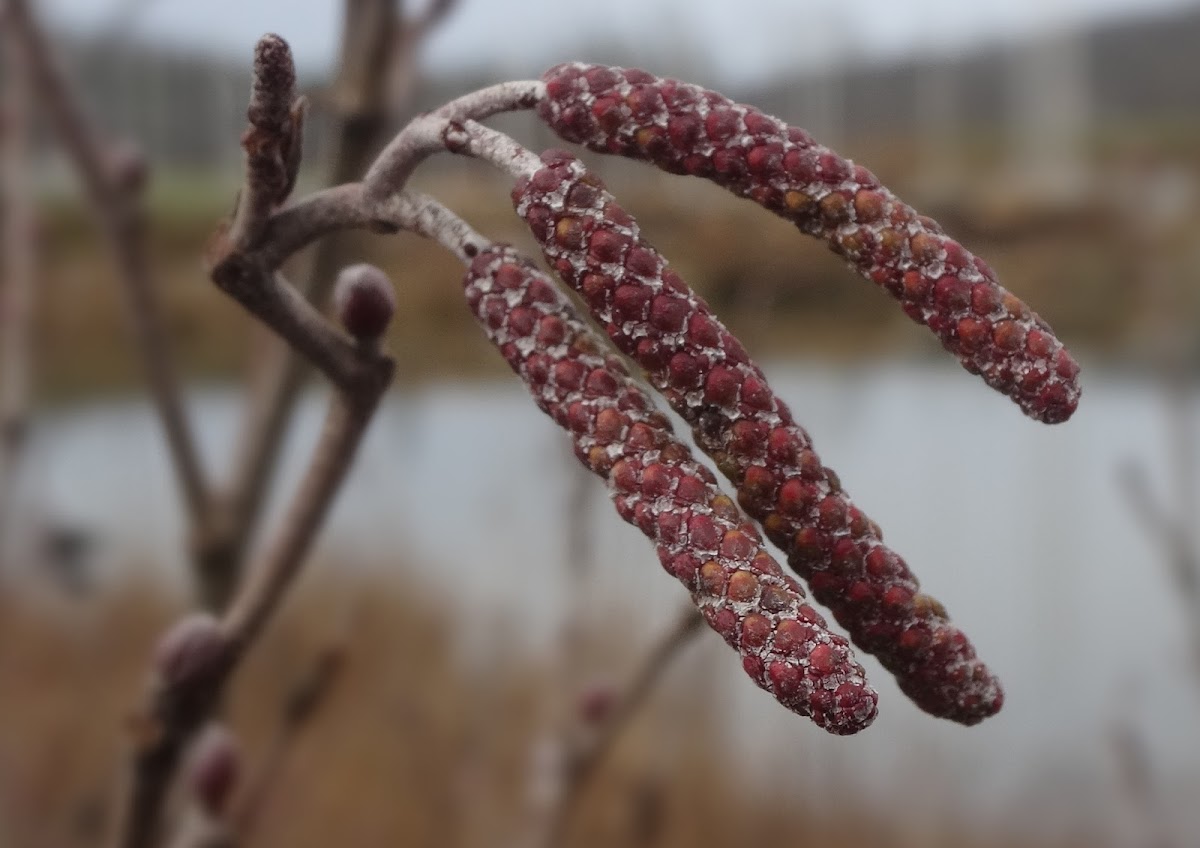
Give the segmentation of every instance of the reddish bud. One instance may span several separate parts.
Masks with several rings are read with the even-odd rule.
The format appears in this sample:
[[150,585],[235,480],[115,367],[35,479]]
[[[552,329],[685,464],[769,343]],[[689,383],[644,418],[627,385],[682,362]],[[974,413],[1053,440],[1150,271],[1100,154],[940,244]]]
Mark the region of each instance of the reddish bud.
[[188,757],[187,772],[188,780],[197,802],[207,815],[215,820],[222,817],[236,786],[240,769],[240,759],[234,737],[223,725],[214,724],[207,727],[196,741]]
[[394,316],[396,305],[394,292],[390,281],[383,271],[370,264],[357,264],[343,269],[337,278],[333,298],[335,313],[339,321],[352,336],[361,341],[373,341],[382,336]]
[[160,639],[155,649],[154,667],[162,683],[168,687],[183,685],[207,678],[214,674],[228,658],[228,642],[217,620],[207,613],[196,613],[187,616],[175,623]]

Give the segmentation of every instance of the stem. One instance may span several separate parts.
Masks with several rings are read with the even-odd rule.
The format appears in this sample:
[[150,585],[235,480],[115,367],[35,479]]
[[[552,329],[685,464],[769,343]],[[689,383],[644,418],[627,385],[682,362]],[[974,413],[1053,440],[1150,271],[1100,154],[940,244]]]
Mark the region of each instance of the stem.
[[285,590],[292,582],[350,466],[367,425],[391,376],[392,362],[380,361],[376,386],[355,396],[339,391],[331,401],[323,433],[309,469],[277,534],[260,561],[247,576],[247,582],[225,616],[223,627],[239,653],[255,639],[282,599]]

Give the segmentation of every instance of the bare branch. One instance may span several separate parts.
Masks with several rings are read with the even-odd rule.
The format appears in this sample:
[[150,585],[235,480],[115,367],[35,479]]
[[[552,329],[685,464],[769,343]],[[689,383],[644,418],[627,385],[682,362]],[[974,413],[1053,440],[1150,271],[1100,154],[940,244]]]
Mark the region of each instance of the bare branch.
[[24,443],[28,417],[31,374],[31,330],[36,262],[34,206],[29,178],[32,123],[31,96],[24,42],[11,26],[3,26],[3,100],[0,104],[0,224],[3,228],[0,240],[4,250],[0,272],[0,539],[5,538],[4,525],[15,487],[17,468]]
[[124,848],[149,848],[157,837],[163,804],[186,745],[215,709],[228,681],[294,581],[331,504],[346,475],[378,401],[389,382],[394,364],[370,345],[352,349],[361,362],[357,371],[370,377],[337,386],[331,402],[324,429],[307,472],[285,516],[220,624],[193,626],[193,631],[178,635],[186,620],[167,634],[160,648],[156,681],[138,722],[143,729],[134,756],[133,780],[120,845]]
[[91,205],[112,250],[125,288],[132,323],[152,394],[167,437],[177,477],[190,513],[197,524],[204,516],[209,493],[180,396],[179,384],[148,262],[139,193],[140,185],[137,163],[116,154],[116,147],[106,146],[83,113],[44,36],[30,12],[26,0],[9,0],[8,11],[13,37],[23,41],[30,74],[39,99],[80,174]]
[[[289,257],[306,246],[327,235],[347,229],[372,227],[370,212],[363,201],[361,184],[349,183],[318,191],[293,203],[275,213],[267,223],[261,244],[255,250],[265,268],[276,269]],[[374,228],[378,230],[391,229],[390,225],[382,224]]]

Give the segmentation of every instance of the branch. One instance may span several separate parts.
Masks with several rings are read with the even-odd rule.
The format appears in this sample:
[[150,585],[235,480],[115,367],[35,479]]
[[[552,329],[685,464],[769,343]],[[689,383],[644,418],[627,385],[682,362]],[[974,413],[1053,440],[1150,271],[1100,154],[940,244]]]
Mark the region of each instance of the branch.
[[1191,602],[1200,602],[1200,551],[1197,551],[1186,524],[1170,515],[1166,507],[1152,495],[1148,481],[1142,468],[1132,463],[1128,463],[1119,468],[1119,481],[1131,510],[1150,539],[1161,546],[1178,589]]
[[345,387],[374,382],[380,378],[371,361],[364,361],[351,341],[336,329],[291,285],[283,277],[258,263],[254,256],[232,254],[218,260],[211,268],[212,280],[224,291],[306,357],[334,383]]
[[11,26],[3,26],[3,101],[0,105],[0,242],[4,247],[0,276],[0,539],[6,538],[5,523],[15,489],[18,465],[24,445],[29,411],[31,359],[31,333],[34,279],[36,274],[35,225],[32,190],[29,180],[32,123],[30,82],[26,69],[25,44]]
[[164,427],[178,481],[192,518],[197,525],[204,516],[209,493],[180,396],[179,385],[153,278],[148,266],[140,193],[144,178],[144,165],[137,156],[123,155],[117,147],[105,144],[83,113],[42,32],[30,12],[26,0],[9,0],[8,13],[13,37],[23,42],[29,71],[40,103],[45,107],[58,139],[62,142],[81,177],[88,198],[112,251],[124,286],[135,335],[154,401]]
[[[413,92],[416,56],[420,43],[454,3],[438,0],[429,6],[423,20],[399,22],[395,0],[346,0],[342,41],[334,101],[337,118],[334,155],[327,181],[334,187],[362,177],[395,114],[405,110]],[[243,550],[256,527],[283,440],[283,435],[305,375],[302,362],[286,347],[272,345],[255,379],[256,388],[242,423],[234,467],[224,511],[229,516],[224,539],[217,539],[214,581],[228,590],[235,582]],[[328,286],[345,260],[345,244],[335,238],[321,242],[316,251],[302,292],[318,309],[329,296]],[[405,50],[397,49],[396,32],[407,39]],[[289,255],[294,249],[275,239],[283,248],[283,255]],[[397,74],[405,77],[403,86],[397,87]],[[263,257],[270,267],[278,267],[270,257]],[[327,231],[346,228],[346,222]]]
[[420,162],[434,153],[447,149],[444,135],[450,124],[482,120],[500,113],[533,108],[542,97],[545,87],[541,81],[514,81],[491,86],[456,99],[428,115],[415,119],[393,139],[370,167],[363,179],[366,194],[371,201],[378,202],[402,189]]
[[120,844],[124,848],[149,848],[157,838],[163,805],[187,743],[214,711],[229,680],[295,580],[329,508],[348,471],[367,426],[392,374],[393,362],[381,353],[372,339],[361,339],[351,352],[359,361],[356,379],[336,383],[324,429],[308,469],[282,521],[220,624],[208,617],[185,619],[163,637],[156,663],[157,677],[137,723],[143,729],[134,753],[133,786],[127,806]]
[[1131,511],[1151,542],[1159,546],[1169,575],[1186,607],[1186,617],[1191,633],[1193,661],[1200,675],[1200,550],[1185,518],[1171,514],[1167,507],[1153,495],[1143,469],[1131,461],[1118,468],[1118,482],[1125,496]]

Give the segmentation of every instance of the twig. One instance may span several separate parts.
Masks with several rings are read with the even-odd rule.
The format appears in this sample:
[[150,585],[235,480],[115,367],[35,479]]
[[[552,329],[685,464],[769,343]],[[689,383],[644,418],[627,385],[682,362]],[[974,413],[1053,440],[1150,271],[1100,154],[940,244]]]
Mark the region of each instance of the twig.
[[[290,51],[278,36],[266,36],[256,49],[254,101],[246,140],[247,174],[234,223],[215,238],[208,256],[213,281],[331,379],[335,389],[321,440],[289,509],[219,623],[211,618],[179,624],[163,641],[154,685],[140,714],[141,737],[134,753],[133,781],[120,842],[121,848],[148,848],[157,837],[162,808],[186,744],[214,710],[234,670],[272,616],[298,572],[355,453],[395,365],[378,350],[377,339],[386,323],[374,321],[370,311],[381,305],[391,310],[389,283],[364,283],[359,303],[376,304],[364,311],[350,298],[341,317],[356,341],[337,331],[305,297],[282,278],[277,268],[291,254],[322,234],[366,225],[391,230],[408,229],[436,239],[466,262],[488,243],[457,217],[428,197],[401,191],[403,184],[385,172],[384,177],[397,190],[368,198],[361,186],[347,186],[323,192],[285,212],[274,211],[287,200],[298,164],[293,153],[299,110],[295,105]],[[508,150],[526,171],[537,158],[505,136],[468,121],[463,125],[438,118],[414,122],[443,134],[443,149],[499,160],[499,150]],[[495,96],[465,101],[495,112]],[[412,162],[401,159],[395,164],[402,173],[411,173]],[[651,681],[636,684],[639,699]]]
[[[370,168],[364,183],[372,187],[365,205],[357,187],[343,184],[362,172],[336,166],[334,177],[338,184],[324,196],[317,195],[313,208],[288,210],[277,222],[284,231],[269,238],[281,255],[290,255],[298,247],[322,235],[350,227],[382,228],[388,221],[386,215],[371,212],[371,205],[385,204],[401,190],[420,160],[445,147],[439,134],[444,125],[438,120],[424,123],[417,120],[397,136]],[[254,502],[253,494],[262,490],[274,464],[274,447],[298,390],[301,374],[296,362],[288,356],[272,358],[260,402],[251,412],[245,426],[238,466],[242,471],[232,487],[236,504]],[[504,111],[533,106],[542,83],[534,82],[497,85],[458,99],[437,111],[439,116],[483,118]],[[328,292],[309,286],[308,297],[313,303],[321,303]],[[325,252],[321,252],[314,263],[317,272],[323,270]],[[273,265],[283,260],[278,255],[264,255],[264,259]],[[250,511],[243,507],[238,514],[249,515]],[[288,232],[289,226],[302,225]]]
[[[327,182],[336,187],[359,178],[368,166],[395,114],[406,109],[412,93],[417,49],[454,4],[440,0],[430,5],[422,18],[410,19],[400,16],[396,0],[345,0],[342,41],[334,100],[337,117],[334,151]],[[255,530],[278,459],[283,434],[305,376],[304,362],[285,346],[271,345],[254,380],[256,387],[242,423],[224,512],[230,519],[213,555],[213,582],[219,588],[213,603],[222,603],[236,580],[244,548]],[[346,244],[336,236],[318,244],[303,293],[318,309],[328,300],[330,282],[345,259]],[[345,223],[329,231],[346,228]],[[404,86],[396,83],[403,76]]]
[[1136,814],[1138,825],[1144,839],[1143,848],[1171,848],[1172,842],[1163,821],[1163,817],[1159,802],[1159,794],[1150,761],[1150,754],[1144,741],[1131,721],[1119,721],[1112,726],[1109,738],[1125,798]]
[[0,223],[2,227],[3,265],[0,269],[0,540],[6,539],[5,525],[15,491],[18,466],[25,441],[29,410],[31,371],[31,329],[36,256],[29,148],[32,128],[30,81],[27,72],[26,45],[6,19],[11,10],[7,5],[0,8],[0,21],[3,25],[3,100],[0,104]]
[[339,390],[332,400],[322,437],[309,470],[283,522],[284,529],[275,538],[261,561],[249,574],[245,588],[238,595],[225,618],[224,629],[239,651],[244,650],[256,637],[281,600],[285,589],[292,581],[344,477],[379,398],[391,379],[392,361],[381,357],[374,361],[375,381],[351,392]]
[[125,848],[146,848],[154,843],[163,804],[184,747],[218,702],[228,680],[279,604],[295,577],[350,466],[364,431],[391,376],[392,361],[375,350],[361,349],[362,372],[374,378],[336,386],[323,432],[308,470],[284,518],[223,619],[211,635],[211,655],[193,671],[160,681],[143,712],[141,723],[147,730],[135,754],[134,779],[121,844]]
[[694,608],[689,606],[679,616],[676,621],[660,638],[644,659],[625,690],[618,697],[603,725],[585,747],[570,752],[566,768],[566,783],[546,832],[545,847],[561,845],[574,814],[597,772],[675,658],[703,628],[704,620]]
[[310,725],[341,678],[347,654],[345,630],[340,630],[316,655],[311,666],[288,693],[282,705],[279,722],[260,764],[250,780],[231,816],[232,828],[242,840],[249,841],[267,806],[299,738]]
[[1189,604],[1195,604],[1200,610],[1200,553],[1190,530],[1191,522],[1172,516],[1165,505],[1154,497],[1143,469],[1134,463],[1127,463],[1119,468],[1119,481],[1130,508],[1150,539],[1161,546],[1172,577],[1178,590]]
[[13,38],[22,40],[32,82],[57,134],[75,164],[102,231],[110,245],[125,289],[132,323],[151,391],[165,430],[179,485],[194,523],[201,524],[210,495],[183,407],[176,372],[147,258],[144,225],[140,199],[142,163],[117,155],[117,148],[106,144],[84,115],[43,34],[29,10],[26,0],[9,0],[8,12]]
[[[213,711],[235,669],[275,611],[300,568],[355,455],[366,428],[393,374],[393,361],[379,350],[378,336],[392,315],[390,284],[378,271],[345,278],[351,293],[341,318],[356,339],[343,335],[252,251],[266,228],[267,218],[258,219],[261,201],[253,201],[238,212],[242,222],[215,243],[213,281],[307,357],[330,378],[335,388],[322,434],[309,467],[286,512],[219,624],[210,618],[183,620],[160,643],[155,682],[138,719],[142,731],[133,756],[133,785],[128,798],[119,844],[127,848],[148,848],[158,837],[163,806],[186,745]],[[266,136],[262,146],[248,144],[247,175],[243,198],[261,194],[274,206],[286,199],[289,171],[286,132]],[[279,63],[290,64],[290,54],[271,36],[260,43],[256,65],[256,93],[264,102],[278,105],[289,95],[292,76]],[[377,321],[365,326],[363,316]]]
[[[377,202],[401,190],[420,163],[434,153],[447,149],[445,133],[453,125],[482,120],[500,113],[532,108],[539,100],[545,87],[541,81],[513,81],[488,87],[456,99],[430,114],[413,120],[387,145],[363,178],[367,199]],[[460,148],[455,151],[480,156],[480,151],[468,150],[469,138],[492,139],[494,147],[500,134],[474,124],[474,131],[455,137]],[[502,137],[516,147],[518,156],[528,164],[530,160],[520,152],[524,149],[506,136]],[[509,162],[496,158],[495,163],[505,170],[509,169]]]

